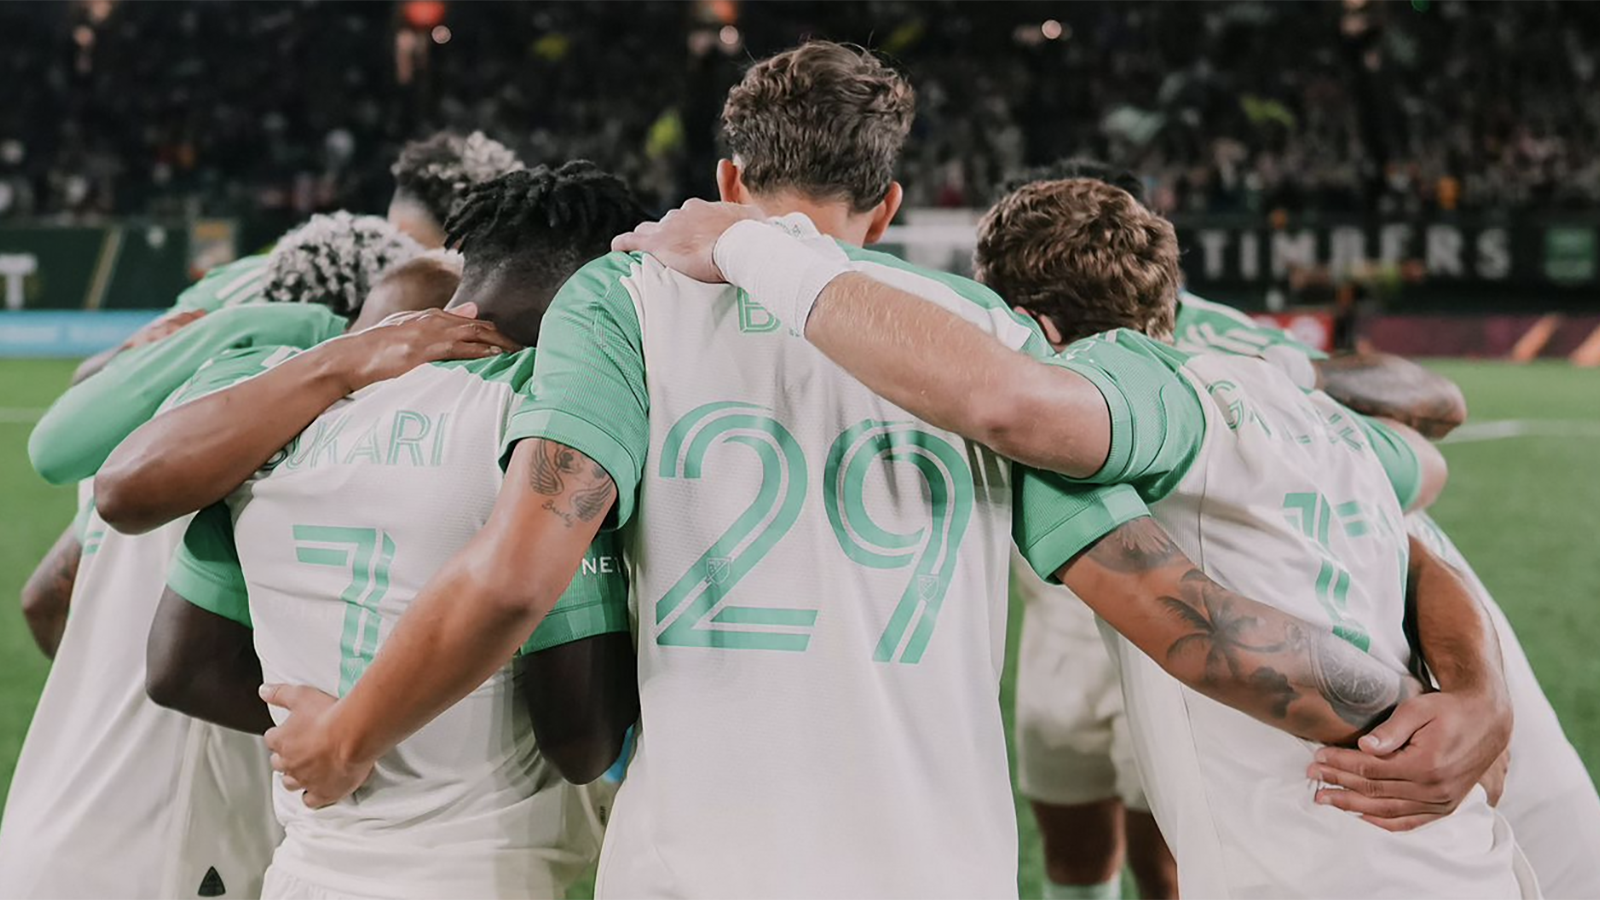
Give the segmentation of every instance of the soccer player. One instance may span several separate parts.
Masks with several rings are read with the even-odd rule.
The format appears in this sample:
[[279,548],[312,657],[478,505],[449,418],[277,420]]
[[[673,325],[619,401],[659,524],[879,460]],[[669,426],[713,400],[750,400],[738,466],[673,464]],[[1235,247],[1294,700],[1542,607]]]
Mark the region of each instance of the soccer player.
[[[144,432],[176,448],[207,442],[189,455],[215,458],[210,470],[164,461],[143,488],[165,496],[161,478],[211,481],[217,465],[238,472],[223,515],[207,509],[190,527],[151,639],[164,679],[211,681],[171,698],[181,709],[259,731],[270,725],[254,679],[216,659],[220,617],[250,628],[267,679],[297,681],[341,695],[358,682],[389,628],[437,567],[485,524],[499,486],[502,437],[534,362],[534,349],[422,366],[375,384],[372,346],[396,328],[382,328],[282,361],[256,350],[218,361],[189,388],[201,393],[255,374],[251,382],[153,421]],[[582,782],[596,778],[616,759],[637,710],[626,586],[614,536],[601,536],[572,584],[515,663],[502,666],[466,698],[384,757],[359,797],[316,812],[305,807],[291,781],[276,790],[276,808],[288,835],[274,857],[264,893],[278,897],[558,897],[596,851],[600,813],[553,769]],[[507,174],[474,190],[448,229],[468,261],[452,308],[470,305],[512,339],[533,345],[551,295],[578,266],[605,251],[612,235],[644,214],[624,183],[587,162]],[[308,424],[296,415],[313,407],[326,410]],[[266,407],[279,411],[270,422],[255,413]],[[137,456],[164,455],[155,444]]]
[[[757,202],[826,263],[764,267],[762,246],[746,248],[746,290],[705,284],[650,257],[615,253],[587,265],[561,289],[545,322],[535,377],[508,437],[517,439],[494,516],[417,598],[356,686],[338,701],[303,689],[268,688],[292,713],[266,740],[313,807],[349,794],[380,755],[503,664],[556,600],[592,537],[607,522],[623,528],[638,602],[641,705],[640,741],[603,847],[597,891],[603,896],[1003,896],[1015,894],[1015,827],[997,698],[1006,608],[1003,594],[1011,515],[1010,465],[972,443],[916,420],[868,392],[795,336],[794,293],[818,289],[843,271],[868,272],[954,310],[1012,347],[1037,346],[1037,336],[976,284],[858,249],[883,233],[899,202],[891,168],[912,116],[910,87],[865,51],[819,41],[755,64],[727,99],[723,133],[734,156],[718,164],[723,195]],[[1352,683],[1318,688],[1315,662],[1324,651],[1357,667],[1374,690],[1360,705],[1389,707],[1415,684],[1264,605],[1225,594],[1257,615],[1241,626],[1255,643],[1237,670],[1213,673],[1164,652],[1190,629],[1160,611],[1160,599],[1213,584],[1178,555],[1127,567],[1128,550],[1160,538],[1131,489],[1090,490],[1059,512],[1094,546],[1068,573],[1083,595],[1141,613],[1123,624],[1192,683],[1268,719],[1287,701],[1286,727],[1344,742],[1377,718],[1340,700]],[[1290,698],[1261,680],[1266,666],[1287,674]]]
[[[256,896],[278,832],[270,807],[270,770],[260,741],[160,709],[146,697],[145,635],[161,595],[168,563],[184,532],[182,523],[136,538],[112,531],[92,506],[78,534],[83,550],[71,597],[71,614],[21,752],[0,826],[0,897],[133,897]],[[381,279],[365,307],[363,325],[397,309],[444,304],[434,264],[420,263]],[[128,354],[79,390],[102,378],[114,379],[159,344]],[[82,416],[114,416],[124,411],[105,405],[83,408]],[[359,299],[331,294],[327,299],[346,307]],[[431,302],[417,297],[434,290]]]
[[69,389],[50,406],[29,437],[29,455],[36,471],[50,483],[65,484],[93,476],[113,448],[143,422],[206,361],[227,350],[255,346],[311,346],[344,333],[383,270],[424,252],[422,247],[379,218],[338,213],[317,216],[282,237],[268,258],[260,302],[208,314],[169,338],[121,354],[101,373]]
[[445,224],[459,208],[469,190],[509,172],[521,170],[524,165],[509,148],[478,130],[464,137],[450,132],[439,132],[426,139],[406,144],[391,170],[397,184],[387,212],[389,222],[425,246],[442,247],[445,237]]
[[[1514,717],[1504,791],[1495,809],[1508,820],[1547,897],[1600,897],[1600,858],[1592,850],[1600,844],[1600,796],[1543,691],[1510,622],[1453,542],[1424,511],[1406,516],[1407,531],[1460,572],[1490,616],[1498,635]],[[1186,351],[1258,355],[1282,369],[1304,389],[1318,388],[1353,409],[1402,421],[1430,437],[1440,437],[1465,420],[1465,403],[1455,384],[1410,362],[1382,353],[1355,353],[1329,357],[1229,307],[1182,292],[1174,325],[1174,345]],[[1396,768],[1403,764],[1404,753],[1381,760],[1329,749],[1330,765],[1319,768],[1316,776],[1351,791],[1324,795],[1334,804],[1393,821],[1399,827],[1428,821],[1414,805],[1395,802]],[[1141,184],[1132,174],[1088,160],[1069,160],[1017,179],[1011,190],[1031,181],[1089,176],[1120,187],[1144,204]]]
[[[1424,503],[1441,486],[1425,475],[1438,454],[1420,437],[1360,419],[1321,394],[1304,394],[1273,367],[1235,357],[1188,357],[1141,334],[1168,334],[1177,287],[1177,249],[1171,226],[1113,187],[1078,179],[1024,188],[989,213],[981,229],[977,270],[986,281],[1037,312],[1048,303],[1057,327],[1070,341],[1113,314],[1128,327],[1076,342],[1049,366],[1010,351],[942,309],[858,274],[842,274],[797,309],[809,342],[903,406],[1070,477],[1026,477],[1022,485],[1019,545],[1035,569],[1070,583],[1078,541],[1029,539],[1047,496],[1071,495],[1078,481],[1133,485],[1172,537],[1125,548],[1130,563],[1182,549],[1228,583],[1273,596],[1286,611],[1323,624],[1295,632],[1290,642],[1328,636],[1352,658],[1403,666],[1413,662],[1402,624],[1406,584],[1413,586],[1428,663],[1447,692],[1408,701],[1430,709],[1457,708],[1454,725],[1470,724],[1467,785],[1475,783],[1503,749],[1510,722],[1491,626],[1457,577],[1424,547],[1401,531],[1400,506]],[[1439,803],[1455,811],[1424,831],[1399,836],[1313,802],[1305,776],[1315,747],[1253,722],[1174,679],[1120,638],[1116,640],[1135,743],[1154,810],[1177,855],[1182,893],[1191,896],[1537,896],[1507,829],[1476,786]],[[731,222],[757,213],[703,206],[620,244],[642,243],[700,277],[749,281],[746,249],[759,239],[766,267],[794,269],[820,265],[819,255],[761,222]],[[1232,652],[1255,643],[1232,632],[1251,618],[1200,591],[1202,603],[1171,611],[1193,625],[1192,638],[1166,652],[1201,657],[1214,677],[1233,671]],[[1095,611],[1126,636],[1131,610],[1108,603]],[[1382,725],[1364,740],[1381,746],[1396,730]],[[1365,864],[1349,865],[1351,848]]]
[[[424,247],[432,250],[443,245],[443,224],[469,188],[523,166],[514,153],[500,143],[477,131],[465,138],[442,131],[426,139],[406,144],[391,170],[397,185],[387,213],[388,222]],[[212,267],[201,279],[181,292],[168,312],[134,333],[126,341],[84,361],[73,374],[73,385],[100,371],[112,358],[125,351],[159,340],[202,316],[232,306],[261,302],[269,252],[260,252]]]

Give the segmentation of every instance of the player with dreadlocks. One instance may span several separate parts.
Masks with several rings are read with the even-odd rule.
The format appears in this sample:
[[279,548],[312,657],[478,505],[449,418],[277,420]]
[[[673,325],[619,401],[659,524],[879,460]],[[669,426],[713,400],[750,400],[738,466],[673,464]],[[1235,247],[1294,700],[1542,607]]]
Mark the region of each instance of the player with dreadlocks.
[[[498,329],[531,346],[556,287],[643,213],[624,183],[587,162],[506,174],[473,190],[447,231],[466,258],[462,280],[449,309],[475,318],[433,312],[332,342],[285,360],[220,360],[193,382],[194,394],[226,388],[162,415],[129,441],[138,459],[163,462],[148,466],[114,464],[118,489],[184,505],[163,512],[171,516],[209,505],[189,528],[152,630],[152,676],[230,685],[234,711],[176,700],[185,712],[260,732],[272,724],[252,676],[218,658],[219,619],[230,621],[237,654],[258,653],[261,675],[342,695],[358,680],[391,626],[429,577],[489,519],[499,487],[505,425],[533,366],[535,351],[466,353],[477,358],[427,364],[433,341],[405,338],[433,327]],[[287,833],[266,879],[269,896],[557,896],[597,851],[603,795],[562,782],[591,782],[616,759],[638,707],[621,556],[611,536],[597,540],[551,618],[512,661],[384,758],[357,800],[312,812],[290,780],[276,788],[276,811]],[[405,359],[385,370],[372,359]]]

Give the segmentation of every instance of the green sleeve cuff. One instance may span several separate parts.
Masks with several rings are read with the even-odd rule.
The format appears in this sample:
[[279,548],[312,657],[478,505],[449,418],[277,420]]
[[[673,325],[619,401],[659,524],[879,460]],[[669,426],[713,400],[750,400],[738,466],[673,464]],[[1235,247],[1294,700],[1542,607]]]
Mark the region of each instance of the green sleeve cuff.
[[193,605],[247,627],[253,627],[248,605],[248,593],[240,571],[236,580],[212,568],[197,563],[187,554],[180,551],[174,558],[168,572],[167,585],[172,591]]
[[1099,392],[1107,406],[1110,417],[1110,447],[1106,460],[1099,470],[1087,478],[1075,480],[1097,483],[1108,483],[1120,481],[1131,465],[1134,453],[1133,411],[1123,390],[1109,373],[1097,366],[1076,364],[1070,360],[1052,363],[1082,376],[1091,382]]
[[1019,543],[1019,551],[1036,573],[1047,582],[1058,583],[1056,571],[1123,524],[1150,515],[1147,506],[1132,487],[1127,485],[1114,485],[1095,489],[1078,497],[1075,503],[1061,505],[1064,515],[1054,524],[1047,527],[1030,529],[1026,545]]
[[539,438],[558,442],[588,456],[606,470],[617,488],[617,499],[604,527],[609,530],[619,528],[630,521],[636,499],[637,488],[642,472],[642,463],[634,459],[630,452],[604,429],[570,413],[557,409],[525,409],[514,414],[507,426],[501,460],[502,469],[509,465],[511,454],[517,441]]
[[1378,457],[1395,492],[1402,510],[1409,510],[1416,503],[1422,487],[1422,474],[1420,461],[1409,443],[1388,425],[1359,414],[1349,413],[1366,434],[1370,445]]

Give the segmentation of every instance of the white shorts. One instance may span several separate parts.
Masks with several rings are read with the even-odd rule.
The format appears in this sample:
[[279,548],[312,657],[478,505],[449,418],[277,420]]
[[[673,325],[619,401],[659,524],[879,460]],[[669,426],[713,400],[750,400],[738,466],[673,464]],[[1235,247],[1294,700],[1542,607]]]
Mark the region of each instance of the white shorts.
[[1018,659],[1016,694],[1017,781],[1019,791],[1034,802],[1070,807],[1119,797],[1130,809],[1149,811],[1138,773],[1116,667],[1100,636],[1092,610],[1066,588],[1043,583],[1013,552],[1012,584],[1026,600]]

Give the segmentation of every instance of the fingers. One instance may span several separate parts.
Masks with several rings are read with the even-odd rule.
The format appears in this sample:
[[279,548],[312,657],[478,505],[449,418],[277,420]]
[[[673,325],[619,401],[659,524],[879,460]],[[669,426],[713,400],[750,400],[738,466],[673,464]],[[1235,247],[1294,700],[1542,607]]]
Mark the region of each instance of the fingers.
[[464,318],[477,318],[479,310],[477,304],[469,301],[450,308],[449,313]]
[[1386,799],[1445,804],[1449,804],[1451,800],[1450,794],[1442,784],[1401,779],[1389,779],[1371,778],[1334,768],[1313,764],[1307,771],[1308,778],[1345,789],[1336,793],[1352,793],[1374,799]]
[[[278,684],[262,684],[258,691],[259,695],[263,701],[269,705],[284,708],[290,708],[290,695],[286,692],[290,691],[290,686]],[[267,734],[270,735],[279,729],[275,728],[269,730]]]
[[[619,252],[648,251],[655,247],[654,237],[658,236],[666,219],[662,223],[650,222],[641,223],[631,231],[617,236],[613,239],[611,247],[613,251]],[[669,213],[668,218],[673,214]]]
[[303,801],[307,807],[314,809],[325,807],[337,802],[338,798],[334,798],[323,795],[311,790],[307,790],[302,795]]
[[1439,712],[1436,701],[1437,695],[1423,695],[1400,704],[1389,718],[1358,741],[1360,748],[1369,753],[1382,755],[1392,753],[1405,745],[1417,731],[1436,718]]
[[291,775],[284,774],[282,778],[282,783],[284,788],[289,791],[301,791],[305,789],[305,786]]
[[1326,788],[1316,791],[1315,800],[1318,804],[1360,814],[1370,819],[1396,820],[1422,816],[1437,818],[1448,814],[1454,809],[1454,805],[1404,799],[1367,797],[1354,791]]

